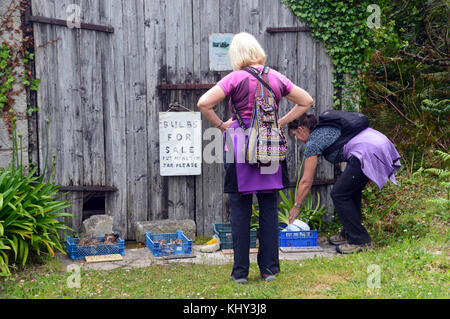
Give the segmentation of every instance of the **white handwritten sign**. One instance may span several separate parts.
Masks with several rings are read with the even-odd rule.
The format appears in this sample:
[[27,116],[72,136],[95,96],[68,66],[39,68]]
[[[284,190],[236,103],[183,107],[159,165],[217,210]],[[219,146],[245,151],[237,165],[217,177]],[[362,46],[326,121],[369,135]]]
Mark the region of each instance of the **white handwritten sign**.
[[201,175],[202,151],[202,147],[201,112],[159,112],[159,129],[160,151],[160,176],[176,176]]

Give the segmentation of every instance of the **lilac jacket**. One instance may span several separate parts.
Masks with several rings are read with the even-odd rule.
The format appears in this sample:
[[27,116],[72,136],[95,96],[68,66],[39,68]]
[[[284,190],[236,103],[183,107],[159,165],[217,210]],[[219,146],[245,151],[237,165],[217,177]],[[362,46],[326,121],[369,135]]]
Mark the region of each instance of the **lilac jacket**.
[[350,140],[344,147],[344,157],[348,160],[351,156],[355,156],[360,160],[363,173],[371,180],[376,183],[380,191],[389,179],[396,185],[395,173],[400,167],[400,156],[392,142],[382,133],[371,128],[367,128]]

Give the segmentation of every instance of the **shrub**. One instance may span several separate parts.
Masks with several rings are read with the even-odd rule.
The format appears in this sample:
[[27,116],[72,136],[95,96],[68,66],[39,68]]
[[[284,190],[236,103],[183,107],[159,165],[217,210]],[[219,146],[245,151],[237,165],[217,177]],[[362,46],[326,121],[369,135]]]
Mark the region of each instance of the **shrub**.
[[[58,194],[58,186],[51,182],[44,182],[45,171],[39,176],[35,176],[37,168],[31,169],[27,174],[22,164],[22,154],[18,152],[17,137],[13,121],[13,154],[12,161],[8,168],[0,170],[0,276],[10,275],[10,267],[13,262],[18,262],[24,265],[30,257],[30,252],[40,254],[43,249],[53,256],[56,249],[64,253],[58,231],[70,230],[60,218],[73,216],[62,211],[72,204],[58,199],[63,195]],[[21,151],[21,137],[19,133],[20,147]],[[52,164],[50,172],[54,169]]]

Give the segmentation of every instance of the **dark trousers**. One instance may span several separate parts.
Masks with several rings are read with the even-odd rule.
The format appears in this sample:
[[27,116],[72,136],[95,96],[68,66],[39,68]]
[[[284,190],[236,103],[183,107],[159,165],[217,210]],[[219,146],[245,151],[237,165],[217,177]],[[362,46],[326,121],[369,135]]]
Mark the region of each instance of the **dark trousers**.
[[[259,210],[259,229],[258,233],[259,247],[257,261],[261,274],[275,274],[280,272],[278,246],[278,204],[277,206],[278,192],[271,192],[269,193],[260,193],[256,194],[258,200]],[[250,258],[249,259],[250,239],[250,225],[252,210],[252,194],[246,195],[242,195],[233,192],[230,196],[230,202],[232,234],[234,257],[234,261],[232,275],[237,278],[247,277],[249,272]]]
[[361,196],[362,192],[369,180],[362,171],[360,162],[356,157],[352,156],[349,160],[346,168],[335,184],[331,192],[331,196],[340,221],[343,227],[343,231],[341,234],[347,237],[349,244],[363,244],[371,242],[371,239],[366,229],[361,223]]

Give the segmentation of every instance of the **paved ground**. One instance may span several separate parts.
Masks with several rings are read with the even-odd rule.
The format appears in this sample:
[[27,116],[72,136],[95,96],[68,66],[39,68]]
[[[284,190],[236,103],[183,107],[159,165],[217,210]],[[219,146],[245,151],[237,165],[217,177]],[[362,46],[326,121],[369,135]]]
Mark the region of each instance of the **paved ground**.
[[[196,258],[176,259],[167,260],[160,258],[156,258],[146,247],[130,249],[125,249],[124,260],[115,262],[106,262],[88,263],[83,260],[71,260],[68,256],[60,254],[58,258],[64,267],[71,264],[77,264],[87,270],[92,269],[98,269],[109,270],[119,268],[129,269],[139,267],[147,267],[152,265],[178,263],[183,264],[206,264],[215,265],[233,263],[233,254],[225,254],[221,251],[213,253],[204,253],[200,252],[201,245],[194,245],[192,254]],[[300,260],[315,257],[313,256],[333,257],[337,255],[335,247],[331,245],[324,239],[318,239],[319,246],[315,250],[306,252],[286,252],[290,249],[284,249],[280,250],[280,260]],[[256,253],[251,253],[250,258],[251,262],[256,262]]]

